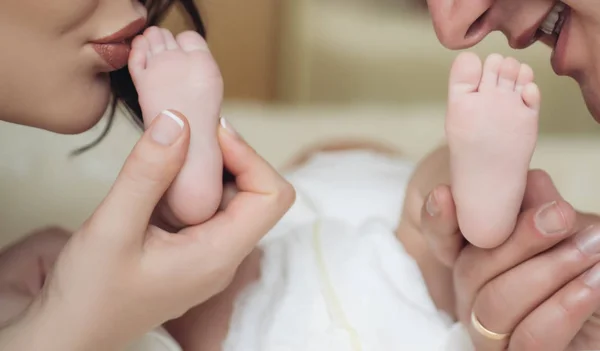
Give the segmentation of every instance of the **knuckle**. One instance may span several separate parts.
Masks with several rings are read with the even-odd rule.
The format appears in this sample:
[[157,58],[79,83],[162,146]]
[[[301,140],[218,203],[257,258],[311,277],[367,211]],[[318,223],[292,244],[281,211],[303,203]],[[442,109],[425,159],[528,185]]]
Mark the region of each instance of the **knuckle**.
[[[115,236],[105,234],[112,234],[114,229],[110,227],[104,219],[100,216],[97,216],[95,212],[94,214],[83,222],[79,228],[69,239],[74,239],[81,244],[90,241],[94,241],[95,245],[105,245],[112,242],[111,241]],[[98,246],[99,250],[102,246]]]
[[470,287],[475,285],[475,281],[478,277],[477,271],[480,267],[473,262],[476,262],[475,257],[475,250],[472,246],[468,246],[464,248],[460,256],[456,260],[454,272],[454,279],[459,286]]
[[579,266],[590,259],[590,253],[586,253],[585,244],[581,244],[579,238],[575,236],[564,245],[559,246],[556,250],[560,250],[558,254],[558,259],[563,263],[560,268],[564,269],[570,266]]
[[231,285],[235,277],[235,275],[234,271],[225,271],[221,276],[220,280],[216,286],[215,285],[216,293],[221,293]]
[[210,247],[210,250],[212,258],[206,267],[209,276],[213,278],[214,281],[218,281],[235,271],[236,267],[235,263],[237,260],[232,257],[230,247],[226,241],[214,239],[207,242],[207,247]]
[[[507,284],[503,284],[502,280],[493,280],[484,287],[479,294],[475,305],[476,307],[478,317],[484,320],[484,321],[489,320],[503,321],[507,323],[512,323],[512,317],[506,314],[509,309],[505,307],[511,306],[509,296],[509,291],[507,291]],[[507,332],[505,330],[500,332]]]
[[452,267],[454,264],[456,257],[453,251],[452,251],[447,248],[440,247],[433,245],[435,246],[431,249],[440,262],[450,267]]
[[56,242],[54,241],[66,242],[70,237],[70,232],[63,228],[58,226],[50,226],[48,227],[42,228],[34,232],[31,236],[37,240],[39,240],[44,243],[49,242]]
[[283,207],[289,208],[294,202],[296,198],[296,192],[294,187],[287,181],[283,180],[283,181],[279,183],[276,189],[276,203]]
[[461,247],[462,237],[456,236],[449,236],[442,240],[436,245],[432,244],[437,247],[437,252],[440,259],[449,264],[454,265],[460,256],[459,256]]
[[[542,328],[539,320],[528,319],[520,326],[511,339],[511,350],[521,351],[522,350],[542,351],[548,349],[548,335],[547,331],[549,328]],[[569,298],[565,297],[557,300],[545,313],[546,318],[545,320],[546,324],[554,324],[557,322],[564,326],[569,325],[572,321],[572,316],[570,309]]]
[[417,217],[420,222],[415,223],[415,227],[420,228],[422,234],[427,241],[430,246],[436,245],[439,240],[439,236],[440,236],[432,223],[435,219],[428,215],[428,211],[423,208],[421,211],[421,216]]
[[92,216],[85,220],[81,225],[75,235],[78,237],[85,237],[90,235],[90,233],[94,232],[96,227],[102,228],[102,222],[98,220],[97,220],[95,215],[92,215]]
[[130,156],[125,169],[124,176],[135,182],[146,181],[153,182],[162,180],[164,172],[159,171],[162,168],[157,155],[149,155],[149,153],[137,152],[133,152]]
[[553,314],[555,315],[557,320],[565,321],[565,322],[570,320],[571,315],[569,311],[569,305],[566,299],[558,299],[557,303],[555,306]]
[[[235,274],[235,269],[232,268],[230,264],[226,263],[226,262],[219,259],[220,263],[215,263],[210,269],[208,282],[210,280],[211,292],[214,295],[223,292],[231,283]],[[204,283],[198,288],[206,288]]]
[[528,179],[529,181],[538,182],[544,182],[551,181],[551,179],[549,175],[546,171],[543,170],[538,168],[533,168],[535,169],[531,169],[528,173]]
[[520,327],[518,331],[512,336],[509,350],[514,351],[531,351],[544,350],[544,345],[543,338],[537,333],[532,329],[531,324],[525,324]]

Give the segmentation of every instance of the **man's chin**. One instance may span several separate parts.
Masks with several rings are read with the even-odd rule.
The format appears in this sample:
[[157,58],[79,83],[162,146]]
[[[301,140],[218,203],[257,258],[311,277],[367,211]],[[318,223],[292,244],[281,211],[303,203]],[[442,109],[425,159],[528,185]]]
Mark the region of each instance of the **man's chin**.
[[590,102],[588,103],[586,99],[586,101],[587,107],[593,118],[597,123],[600,123],[600,105],[597,103],[600,102],[600,101],[596,101],[595,103]]
[[584,86],[582,86],[581,89],[586,105],[590,113],[596,122],[600,124],[600,91],[596,91],[595,89],[591,89]]

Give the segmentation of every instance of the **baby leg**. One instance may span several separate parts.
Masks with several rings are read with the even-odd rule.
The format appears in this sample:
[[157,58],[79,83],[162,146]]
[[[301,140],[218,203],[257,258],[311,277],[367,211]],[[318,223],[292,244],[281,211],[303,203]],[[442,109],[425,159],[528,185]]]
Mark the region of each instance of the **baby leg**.
[[199,34],[194,32],[184,32],[175,39],[169,31],[152,26],[134,40],[130,57],[129,68],[138,93],[144,121],[147,128],[153,118],[166,109],[176,109],[188,118],[191,134],[190,145],[185,163],[166,195],[167,206],[178,221],[188,225],[201,223],[212,217],[220,203],[222,191],[222,158],[217,138],[217,131],[223,92],[223,81],[217,65],[210,53],[207,44]]
[[540,93],[533,81],[533,72],[530,67],[515,60],[497,55],[490,55],[483,66],[479,58],[472,53],[463,53],[455,60],[450,76],[448,109],[446,117],[446,132],[450,151],[451,185],[457,211],[459,226],[463,234],[472,244],[484,248],[493,248],[504,242],[512,232],[523,198],[529,166],[537,139]]

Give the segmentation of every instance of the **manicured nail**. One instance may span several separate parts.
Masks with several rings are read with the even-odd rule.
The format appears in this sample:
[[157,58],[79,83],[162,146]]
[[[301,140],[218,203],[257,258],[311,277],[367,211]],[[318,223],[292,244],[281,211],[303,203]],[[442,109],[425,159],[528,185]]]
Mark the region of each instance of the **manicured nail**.
[[222,127],[223,128],[232,135],[238,137],[239,137],[239,134],[237,132],[229,122],[223,117],[220,118],[220,123]]
[[586,273],[584,275],[584,280],[585,284],[594,289],[600,288],[600,264],[597,264]]
[[435,194],[435,190],[429,194],[426,204],[426,210],[429,215],[433,217],[438,215],[440,211],[439,206],[436,195]]
[[183,121],[175,114],[171,111],[165,110],[158,116],[152,127],[151,135],[153,139],[158,143],[163,145],[168,146],[174,143],[180,136],[182,132],[184,125]]
[[575,236],[574,241],[578,249],[585,254],[592,256],[600,254],[600,228],[596,226],[590,226],[580,232]]
[[557,202],[552,202],[543,206],[537,213],[535,217],[535,224],[537,228],[542,234],[547,235],[552,235],[563,234],[567,230],[567,226],[565,218],[563,213],[560,207]]

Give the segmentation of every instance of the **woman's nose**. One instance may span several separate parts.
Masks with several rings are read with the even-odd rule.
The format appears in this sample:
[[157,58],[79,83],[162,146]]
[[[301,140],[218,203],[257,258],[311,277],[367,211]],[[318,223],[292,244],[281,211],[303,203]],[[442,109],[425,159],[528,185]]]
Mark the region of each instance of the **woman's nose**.
[[475,45],[485,38],[491,31],[486,15],[490,7],[491,0],[428,0],[429,7],[437,37],[444,46],[453,50],[469,48]]

